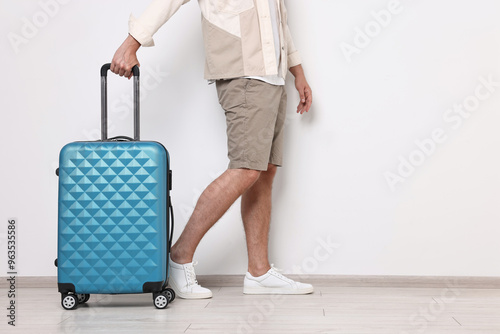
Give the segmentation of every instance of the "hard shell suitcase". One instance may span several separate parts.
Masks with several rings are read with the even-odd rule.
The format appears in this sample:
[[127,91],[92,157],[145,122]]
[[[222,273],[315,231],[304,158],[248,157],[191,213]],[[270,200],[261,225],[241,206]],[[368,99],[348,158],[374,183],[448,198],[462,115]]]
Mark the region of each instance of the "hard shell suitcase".
[[168,260],[173,228],[173,213],[170,200],[171,176],[168,151],[159,142],[139,141],[139,70],[137,66],[133,67],[134,81],[134,138],[121,137],[107,138],[107,74],[111,64],[105,64],[101,69],[101,140],[90,142],[75,142],[65,145],[60,152],[58,173],[59,179],[58,233],[58,256],[55,263],[58,269],[58,289],[62,296],[62,306],[66,309],[75,309],[79,304],[87,302],[91,294],[140,293],[153,293],[153,303],[158,308],[164,308],[176,297],[172,289],[166,288],[168,277]]

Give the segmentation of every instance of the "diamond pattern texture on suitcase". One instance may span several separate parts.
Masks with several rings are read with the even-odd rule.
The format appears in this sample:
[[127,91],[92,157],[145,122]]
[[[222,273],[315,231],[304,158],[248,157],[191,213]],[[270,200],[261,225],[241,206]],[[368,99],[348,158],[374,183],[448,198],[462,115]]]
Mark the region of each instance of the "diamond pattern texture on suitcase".
[[161,144],[153,142],[75,142],[67,145],[61,150],[59,172],[58,283],[74,283],[76,293],[141,293],[144,282],[157,282],[166,280],[167,207],[167,186],[168,154]]

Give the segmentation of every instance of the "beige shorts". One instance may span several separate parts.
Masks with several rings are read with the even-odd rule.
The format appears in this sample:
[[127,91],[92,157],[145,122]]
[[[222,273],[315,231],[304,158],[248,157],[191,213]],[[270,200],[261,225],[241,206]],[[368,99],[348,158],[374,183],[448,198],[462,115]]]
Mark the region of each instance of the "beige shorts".
[[284,86],[272,85],[256,79],[238,78],[225,80],[217,80],[216,85],[219,101],[225,111],[227,127],[228,157],[230,161],[228,169],[243,168],[264,171],[268,169],[268,163],[278,166],[282,166],[283,151],[284,129],[286,114],[286,92]]

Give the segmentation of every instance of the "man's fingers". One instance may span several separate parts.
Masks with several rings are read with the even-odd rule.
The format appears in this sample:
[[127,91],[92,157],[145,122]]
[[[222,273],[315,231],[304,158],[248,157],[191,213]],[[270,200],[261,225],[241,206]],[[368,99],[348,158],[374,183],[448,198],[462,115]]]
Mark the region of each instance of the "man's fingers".
[[305,85],[299,84],[296,86],[298,93],[299,91],[300,100],[302,103],[305,102],[305,88],[307,87],[303,86]]
[[304,77],[296,77],[296,88],[299,93],[300,97],[300,101],[297,107],[297,113],[303,114],[304,112],[308,112],[312,104],[312,92]]
[[132,71],[132,67],[127,65],[124,65],[124,71],[125,69],[124,76],[127,77],[130,75],[131,75]]
[[120,66],[119,71],[118,75],[119,74],[121,76],[127,75],[125,74],[128,72],[126,68],[124,67],[126,66]]
[[301,100],[298,105],[297,108],[297,113],[304,114],[302,113],[307,112],[309,111],[312,104],[312,94],[310,90],[310,89],[305,88],[307,89],[304,89],[304,97],[301,96]]
[[304,88],[305,99],[303,102],[304,106],[304,110],[307,112],[309,111],[312,101],[312,93],[310,88],[307,84]]
[[306,101],[305,96],[304,89],[301,89],[300,94],[300,98],[302,103],[304,103]]
[[304,108],[305,104],[301,102],[300,102],[297,107],[297,113],[301,113],[302,115]]
[[311,88],[307,89],[306,90],[306,101],[307,99],[306,106],[306,111],[309,111],[312,104],[312,93],[310,89]]
[[114,73],[119,75],[120,76],[124,76],[130,79],[131,78],[133,74],[131,68],[129,68],[125,65],[122,64],[122,65],[114,63],[111,63],[111,65],[110,70]]

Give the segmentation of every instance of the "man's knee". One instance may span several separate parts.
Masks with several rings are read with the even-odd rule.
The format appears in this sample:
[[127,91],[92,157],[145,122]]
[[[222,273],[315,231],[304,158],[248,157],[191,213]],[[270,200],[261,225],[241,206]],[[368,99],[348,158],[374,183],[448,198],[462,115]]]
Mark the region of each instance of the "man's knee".
[[242,168],[236,169],[237,173],[238,171],[240,181],[247,185],[248,186],[250,186],[258,180],[261,174],[261,171],[257,170]]
[[268,164],[268,166],[267,170],[262,172],[260,178],[264,180],[264,179],[269,181],[267,182],[272,182],[272,181],[274,178],[277,171],[277,166],[272,164]]
[[278,167],[276,165],[269,163],[268,166],[268,168],[266,172],[265,173],[271,176],[274,176],[276,174]]

